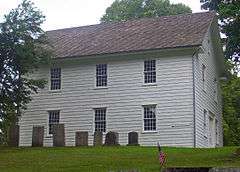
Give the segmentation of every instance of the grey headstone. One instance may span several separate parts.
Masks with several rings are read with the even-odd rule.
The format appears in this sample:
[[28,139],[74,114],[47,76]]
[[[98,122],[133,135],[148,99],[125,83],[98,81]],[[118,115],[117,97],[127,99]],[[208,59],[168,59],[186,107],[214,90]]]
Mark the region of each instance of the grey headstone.
[[53,146],[60,147],[65,146],[65,133],[64,124],[54,124],[53,127]]
[[19,125],[12,125],[9,127],[8,136],[8,145],[11,147],[18,147],[19,145]]
[[111,131],[107,133],[105,139],[105,145],[108,146],[112,146],[119,145],[119,136],[117,132],[111,132]]
[[138,133],[136,132],[131,132],[129,133],[128,134],[128,145],[130,146],[133,145],[131,146],[135,146],[139,145],[138,142]]
[[78,146],[88,146],[88,132],[87,131],[85,132],[76,132],[75,139],[75,145]]
[[43,146],[44,132],[44,126],[33,126],[32,137],[32,147],[41,147]]
[[103,139],[103,135],[102,132],[98,131],[94,132],[94,140],[93,145],[96,146],[102,146]]

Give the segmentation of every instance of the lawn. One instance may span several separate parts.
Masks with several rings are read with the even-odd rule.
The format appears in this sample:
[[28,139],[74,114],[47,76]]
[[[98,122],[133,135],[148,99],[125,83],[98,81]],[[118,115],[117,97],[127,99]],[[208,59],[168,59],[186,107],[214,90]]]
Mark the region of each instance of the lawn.
[[[159,171],[159,165],[157,156],[158,152],[156,147],[132,147],[121,146],[117,147],[75,147],[53,148],[16,148],[0,147],[0,171],[3,172],[56,172],[54,171],[63,172],[72,172],[78,171],[82,172],[91,171],[96,171],[98,172],[103,171],[138,170],[142,172],[147,171]],[[238,147],[229,147],[210,149],[173,148],[167,147],[162,148],[167,155],[167,166],[170,167],[240,167],[240,156],[235,155],[234,153]]]

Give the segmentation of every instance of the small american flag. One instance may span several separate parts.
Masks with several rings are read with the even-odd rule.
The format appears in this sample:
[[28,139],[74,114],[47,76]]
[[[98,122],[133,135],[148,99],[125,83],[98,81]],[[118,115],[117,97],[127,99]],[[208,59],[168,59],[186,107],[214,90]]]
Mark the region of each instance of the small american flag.
[[159,143],[158,144],[159,158],[160,165],[163,166],[164,166],[164,165],[166,161],[166,156],[164,152],[162,150]]

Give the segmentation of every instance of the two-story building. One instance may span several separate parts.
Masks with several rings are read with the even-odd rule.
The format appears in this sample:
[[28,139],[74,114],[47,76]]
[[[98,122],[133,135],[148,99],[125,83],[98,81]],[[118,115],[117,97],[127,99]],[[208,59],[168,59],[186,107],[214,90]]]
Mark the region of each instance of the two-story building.
[[24,112],[20,120],[20,146],[31,146],[32,138],[32,128],[36,125],[41,125],[45,127],[44,140],[44,146],[52,146],[52,125],[58,123],[65,124],[66,146],[75,146],[75,131],[89,131],[89,145],[93,143],[93,131],[102,131],[104,134],[109,131],[119,132],[119,143],[125,146],[128,142],[128,133],[132,131],[138,132],[140,145],[147,146],[156,145],[157,141],[166,146],[199,147],[214,147],[223,145],[221,99],[219,88],[219,67],[223,57],[216,15],[211,12],[200,13],[139,19],[123,22],[105,23],[94,25],[49,31],[47,33],[48,37],[54,48],[55,55],[50,65],[41,67],[31,76],[48,80],[46,87],[33,95],[33,99]]

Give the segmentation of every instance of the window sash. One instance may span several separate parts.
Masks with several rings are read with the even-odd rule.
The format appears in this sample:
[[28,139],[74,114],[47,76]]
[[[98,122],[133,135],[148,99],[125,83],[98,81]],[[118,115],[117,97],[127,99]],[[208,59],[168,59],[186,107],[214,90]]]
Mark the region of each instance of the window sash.
[[205,137],[207,134],[207,112],[204,108],[203,113],[203,130]]
[[51,68],[51,90],[54,90],[61,89],[61,68]]
[[49,111],[49,115],[48,130],[48,134],[51,134],[49,135],[53,134],[53,125],[55,124],[59,124],[60,112],[61,111]]
[[144,83],[156,83],[156,60],[146,60],[148,61],[144,61]]
[[103,86],[107,86],[107,64],[99,64],[97,65],[96,66],[96,86],[98,87]]
[[106,132],[106,108],[97,108],[99,109],[95,109],[95,122],[94,120],[95,126],[95,131]]
[[156,106],[150,105],[152,106],[144,106],[144,131],[156,131]]
[[205,86],[206,76],[206,67],[203,63],[202,65],[202,78],[203,90],[205,90]]

